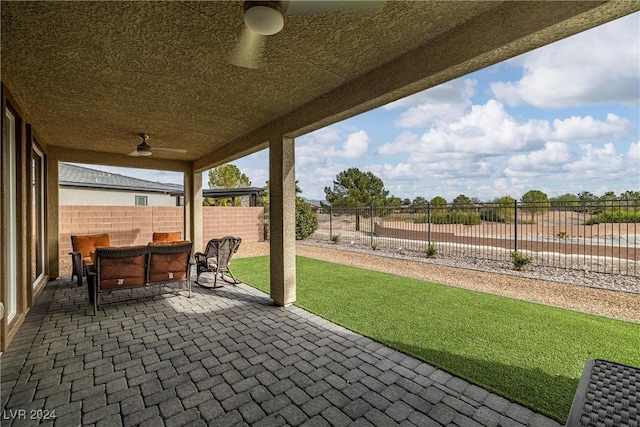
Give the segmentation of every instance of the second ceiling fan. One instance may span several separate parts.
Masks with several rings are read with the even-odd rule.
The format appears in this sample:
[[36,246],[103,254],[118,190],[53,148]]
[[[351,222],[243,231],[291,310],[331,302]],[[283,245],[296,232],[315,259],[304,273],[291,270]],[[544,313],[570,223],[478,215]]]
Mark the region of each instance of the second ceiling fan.
[[128,154],[130,156],[135,156],[140,157],[151,156],[153,153],[153,151],[165,151],[179,153],[185,153],[188,151],[184,149],[164,148],[159,147],[157,148],[153,148],[147,144],[147,140],[149,139],[149,135],[144,133],[137,134],[141,138],[141,142],[137,145],[136,150]]

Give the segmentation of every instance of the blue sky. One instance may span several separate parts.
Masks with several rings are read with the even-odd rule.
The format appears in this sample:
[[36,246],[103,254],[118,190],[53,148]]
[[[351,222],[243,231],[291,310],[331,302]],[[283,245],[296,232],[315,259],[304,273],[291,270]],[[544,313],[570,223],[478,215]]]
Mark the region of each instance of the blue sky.
[[[338,173],[351,167],[371,172],[380,177],[391,194],[403,198],[444,196],[450,202],[460,193],[485,201],[508,195],[519,198],[530,189],[542,190],[550,196],[587,191],[600,195],[607,191],[640,190],[640,12],[536,50],[322,129],[296,139],[296,174],[303,196],[310,199],[324,199],[324,186],[330,186]],[[253,186],[263,186],[268,179],[268,152],[265,150],[234,162],[251,180]],[[181,182],[181,175],[120,168],[95,167],[154,181]]]

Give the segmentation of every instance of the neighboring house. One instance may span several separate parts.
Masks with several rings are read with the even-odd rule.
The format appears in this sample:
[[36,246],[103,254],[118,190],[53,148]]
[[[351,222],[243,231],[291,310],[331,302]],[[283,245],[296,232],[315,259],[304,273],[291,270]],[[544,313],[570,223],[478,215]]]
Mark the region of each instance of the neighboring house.
[[176,206],[180,204],[176,193],[182,193],[183,185],[155,182],[124,176],[119,174],[102,171],[67,163],[59,163],[59,205],[106,205],[129,206]]

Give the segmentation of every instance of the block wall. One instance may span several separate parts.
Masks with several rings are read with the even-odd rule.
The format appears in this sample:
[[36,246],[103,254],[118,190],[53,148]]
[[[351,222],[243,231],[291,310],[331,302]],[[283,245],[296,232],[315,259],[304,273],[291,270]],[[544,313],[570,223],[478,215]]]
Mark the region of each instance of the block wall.
[[[71,205],[69,206],[59,206],[59,257],[65,257],[72,250],[70,235],[79,235],[109,233],[112,246],[145,245],[151,241],[153,232],[183,231],[184,212],[182,207],[168,206],[85,206]],[[231,235],[242,238],[244,242],[264,241],[264,209],[260,207],[203,207],[203,247],[210,238]]]

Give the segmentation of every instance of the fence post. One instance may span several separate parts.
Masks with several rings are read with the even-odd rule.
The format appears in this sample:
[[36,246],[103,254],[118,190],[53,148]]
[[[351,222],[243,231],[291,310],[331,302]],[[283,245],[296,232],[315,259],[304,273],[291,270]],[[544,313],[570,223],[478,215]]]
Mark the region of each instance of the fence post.
[[518,225],[517,206],[518,203],[516,199],[514,202],[514,251],[518,251],[518,230],[517,223]]
[[428,247],[430,247],[431,243],[431,216],[430,201],[427,206],[428,211],[427,214],[428,234]]
[[370,246],[373,247],[374,239],[374,208],[373,204],[371,204],[370,209]]
[[332,224],[332,207],[330,204],[329,209],[329,213],[330,237],[329,235],[330,239],[328,240],[331,240],[332,235],[333,237]]

